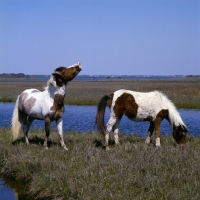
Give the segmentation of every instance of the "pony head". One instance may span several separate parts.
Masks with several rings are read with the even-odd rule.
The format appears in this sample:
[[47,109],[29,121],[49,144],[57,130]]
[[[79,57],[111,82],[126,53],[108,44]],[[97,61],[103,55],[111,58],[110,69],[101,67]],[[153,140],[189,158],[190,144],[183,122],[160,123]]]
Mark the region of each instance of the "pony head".
[[81,65],[79,62],[71,66],[67,67],[59,67],[56,69],[55,70],[52,74],[55,78],[56,83],[59,87],[63,87],[62,86],[67,84],[67,82],[72,80],[82,69]]
[[186,135],[183,133],[188,132],[187,126],[185,125],[179,125],[177,126],[173,126],[173,131],[172,133],[174,138],[178,144],[186,144]]

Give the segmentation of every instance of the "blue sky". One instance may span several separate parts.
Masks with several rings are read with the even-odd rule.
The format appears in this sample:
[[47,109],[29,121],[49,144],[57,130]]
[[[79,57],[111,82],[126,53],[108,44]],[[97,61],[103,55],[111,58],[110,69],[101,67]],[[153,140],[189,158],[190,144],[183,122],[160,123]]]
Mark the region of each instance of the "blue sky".
[[200,0],[16,0],[0,0],[0,73],[51,74],[55,68],[61,66],[68,66],[77,62],[81,62],[83,69],[80,74],[86,75],[175,75],[200,74]]

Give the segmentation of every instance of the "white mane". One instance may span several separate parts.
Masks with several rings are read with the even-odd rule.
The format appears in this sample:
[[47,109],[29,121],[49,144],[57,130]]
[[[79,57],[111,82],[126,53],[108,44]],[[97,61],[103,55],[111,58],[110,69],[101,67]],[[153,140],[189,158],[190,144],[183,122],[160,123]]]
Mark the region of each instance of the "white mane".
[[166,95],[159,91],[155,91],[161,94],[162,100],[166,106],[169,112],[169,120],[171,125],[173,126],[173,124],[177,126],[180,126],[178,125],[182,126],[186,127],[186,126],[182,120],[180,115],[172,101],[168,99],[168,97]]
[[47,87],[51,85],[55,87],[57,86],[56,83],[55,77],[52,75],[51,76],[47,83]]

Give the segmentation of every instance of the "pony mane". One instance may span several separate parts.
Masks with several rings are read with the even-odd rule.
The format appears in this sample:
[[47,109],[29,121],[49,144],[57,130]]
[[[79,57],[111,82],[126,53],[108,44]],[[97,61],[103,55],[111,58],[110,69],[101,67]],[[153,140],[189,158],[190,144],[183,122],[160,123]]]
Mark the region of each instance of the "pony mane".
[[169,120],[171,125],[180,126],[187,129],[187,127],[182,120],[180,115],[178,111],[177,110],[177,109],[174,104],[166,95],[159,91],[155,91],[158,93],[159,93],[162,100],[167,109],[168,109],[169,113]]
[[50,79],[47,81],[47,86],[44,88],[48,88],[48,86],[52,86],[56,87],[57,85],[56,86],[56,81],[54,75],[51,75]]

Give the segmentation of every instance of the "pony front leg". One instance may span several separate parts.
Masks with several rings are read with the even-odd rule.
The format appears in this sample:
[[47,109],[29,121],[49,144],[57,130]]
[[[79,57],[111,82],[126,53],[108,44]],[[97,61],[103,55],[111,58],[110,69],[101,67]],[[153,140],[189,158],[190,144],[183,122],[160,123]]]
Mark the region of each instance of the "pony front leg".
[[160,143],[160,124],[162,120],[163,119],[157,118],[156,118],[154,122],[155,126],[155,130],[156,140],[156,147],[160,147],[161,146]]
[[63,135],[62,120],[62,118],[61,118],[56,121],[59,135],[60,139],[61,146],[66,150],[68,150],[64,142]]
[[46,134],[45,139],[43,146],[46,148],[44,149],[48,149],[48,140],[50,133],[50,119],[51,118],[47,117],[45,119],[45,130]]

